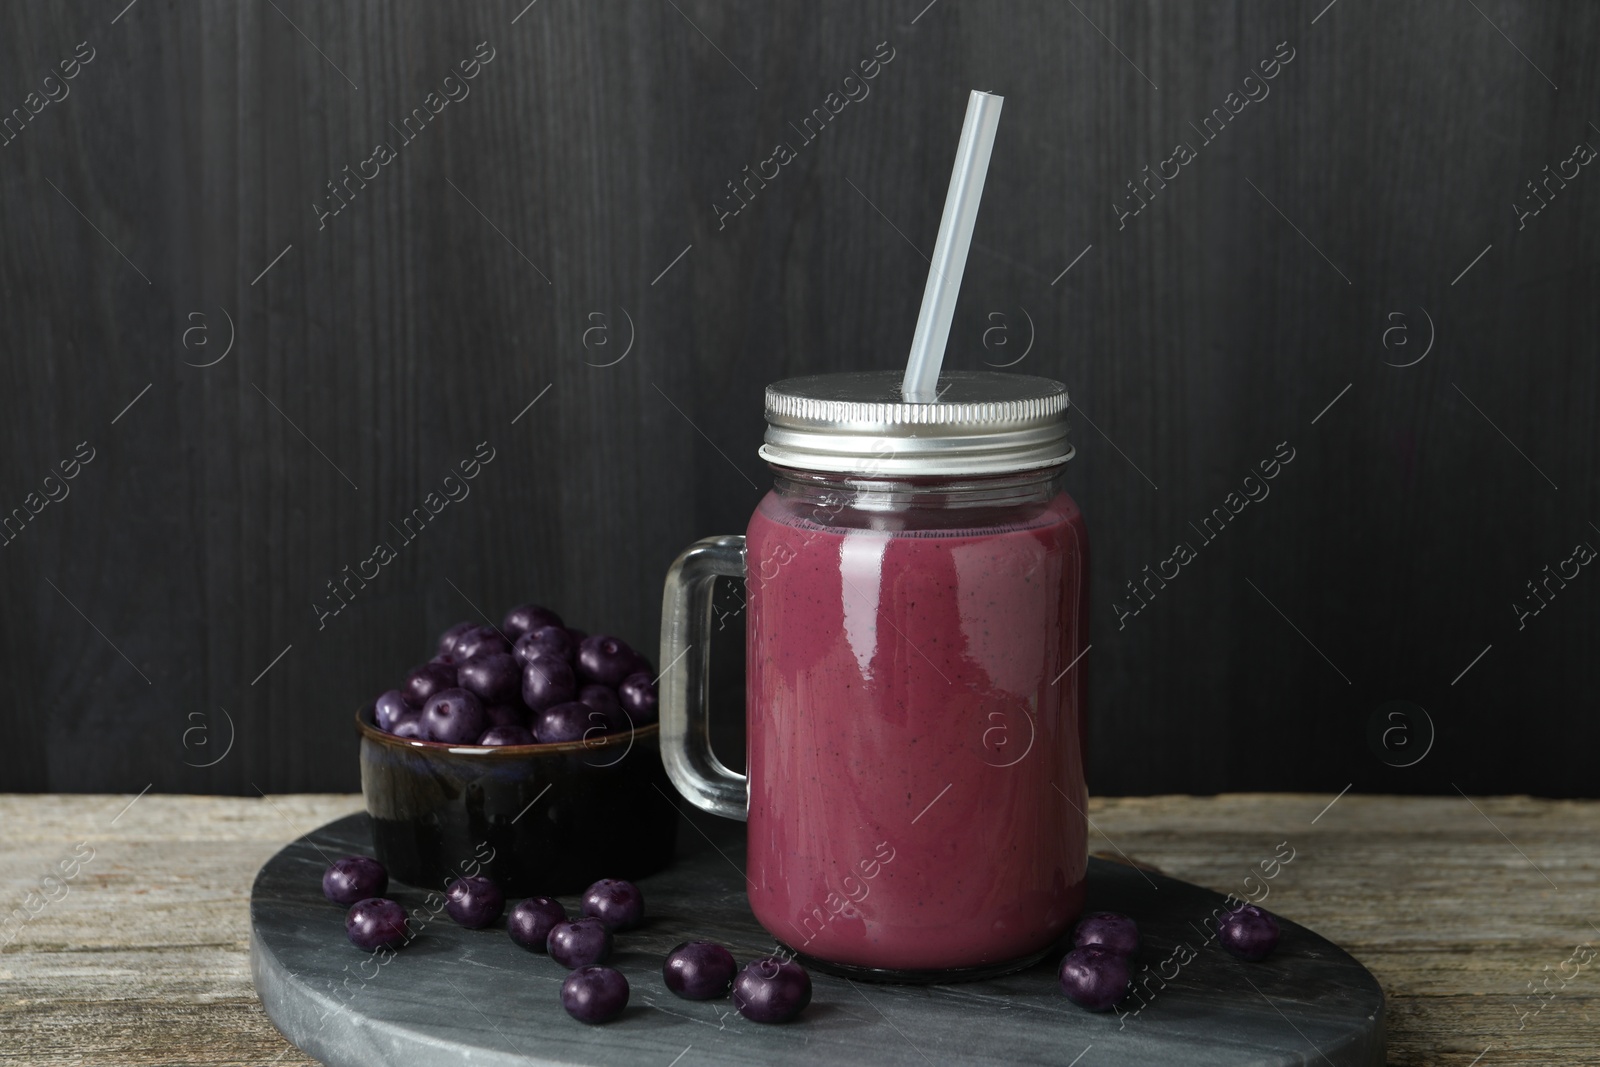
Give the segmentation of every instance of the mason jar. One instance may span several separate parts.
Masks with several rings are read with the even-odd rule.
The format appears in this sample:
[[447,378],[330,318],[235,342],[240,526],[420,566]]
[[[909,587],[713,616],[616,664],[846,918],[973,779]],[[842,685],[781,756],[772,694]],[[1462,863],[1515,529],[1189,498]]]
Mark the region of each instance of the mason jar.
[[[707,811],[748,821],[747,882],[754,917],[783,945],[821,969],[852,976],[908,981],[947,981],[990,976],[1033,964],[1067,933],[1082,907],[1087,863],[1084,762],[1087,543],[1081,511],[1059,484],[1072,451],[1066,432],[1067,393],[1059,382],[1021,375],[949,372],[936,404],[903,403],[898,373],[825,375],[778,382],[766,390],[767,435],[760,453],[774,471],[774,486],[758,505],[744,536],[704,538],[682,554],[667,575],[661,662],[678,664],[661,681],[662,756],[670,777],[686,798]],[[747,773],[728,770],[711,749],[705,696],[712,583],[718,575],[745,582]]]

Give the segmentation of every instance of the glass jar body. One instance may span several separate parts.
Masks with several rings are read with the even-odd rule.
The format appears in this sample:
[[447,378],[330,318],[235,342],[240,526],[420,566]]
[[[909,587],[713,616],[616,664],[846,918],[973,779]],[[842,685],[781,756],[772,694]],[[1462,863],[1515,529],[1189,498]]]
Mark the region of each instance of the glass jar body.
[[775,487],[758,506],[746,533],[749,894],[754,913],[772,934],[805,957],[841,972],[932,981],[997,973],[1028,965],[1065,934],[1081,909],[1086,865],[1082,653],[1087,641],[1087,546],[1082,514],[1060,487],[1060,467],[1019,475],[889,480],[778,469]]

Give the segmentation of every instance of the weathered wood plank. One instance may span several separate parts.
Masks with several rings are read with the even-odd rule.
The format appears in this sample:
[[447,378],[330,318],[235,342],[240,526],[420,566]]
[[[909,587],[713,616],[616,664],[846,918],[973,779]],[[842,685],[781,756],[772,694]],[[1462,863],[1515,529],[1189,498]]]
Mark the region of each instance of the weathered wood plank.
[[[1325,812],[1330,794],[1096,799],[1091,804],[1096,852],[1129,857],[1217,890],[1247,893],[1244,878],[1284,840],[1296,856],[1271,882],[1266,904],[1343,945],[1377,976],[1390,1000],[1389,1046],[1394,1064],[1465,1065],[1487,1049],[1480,1064],[1599,1064],[1600,978],[1587,966],[1519,1029],[1529,987],[1556,971],[1578,943],[1600,944],[1589,918],[1600,893],[1600,802],[1345,795]],[[60,900],[49,904],[0,953],[0,1061],[33,1064],[182,1062],[207,1065],[310,1062],[287,1047],[258,1009],[247,967],[247,893],[258,865],[296,834],[361,807],[358,796],[288,795],[256,800],[148,795],[119,816],[129,797],[0,795],[0,903],[17,908],[42,875],[84,842],[95,850]]]

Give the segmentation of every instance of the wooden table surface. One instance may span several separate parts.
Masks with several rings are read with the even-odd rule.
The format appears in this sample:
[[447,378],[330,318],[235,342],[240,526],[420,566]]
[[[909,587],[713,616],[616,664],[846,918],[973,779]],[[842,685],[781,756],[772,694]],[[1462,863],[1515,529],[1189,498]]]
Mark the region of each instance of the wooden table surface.
[[[1269,794],[1096,799],[1090,806],[1095,852],[1129,858],[1220,891],[1264,898],[1262,903],[1343,945],[1375,974],[1388,996],[1390,1063],[1407,1065],[1600,1064],[1600,931],[1600,801],[1553,801],[1524,798],[1340,796]],[[248,968],[248,895],[256,869],[281,846],[318,825],[363,807],[358,795],[288,795],[254,799],[150,795],[133,797],[0,795],[0,900],[11,920],[0,925],[0,1064],[312,1064],[278,1035],[255,999]],[[1263,862],[1288,853],[1294,858],[1269,881],[1246,881]]]

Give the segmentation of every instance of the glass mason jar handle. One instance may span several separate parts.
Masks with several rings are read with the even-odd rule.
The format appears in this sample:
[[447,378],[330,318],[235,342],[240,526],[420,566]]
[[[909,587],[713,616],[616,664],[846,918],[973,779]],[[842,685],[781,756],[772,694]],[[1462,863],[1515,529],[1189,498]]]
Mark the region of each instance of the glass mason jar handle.
[[727,768],[711,749],[707,692],[714,579],[718,577],[746,578],[745,536],[727,535],[700,539],[679,555],[667,573],[663,597],[661,658],[665,674],[660,680],[660,741],[663,764],[677,790],[700,809],[725,817],[745,821],[748,809],[748,778]]

